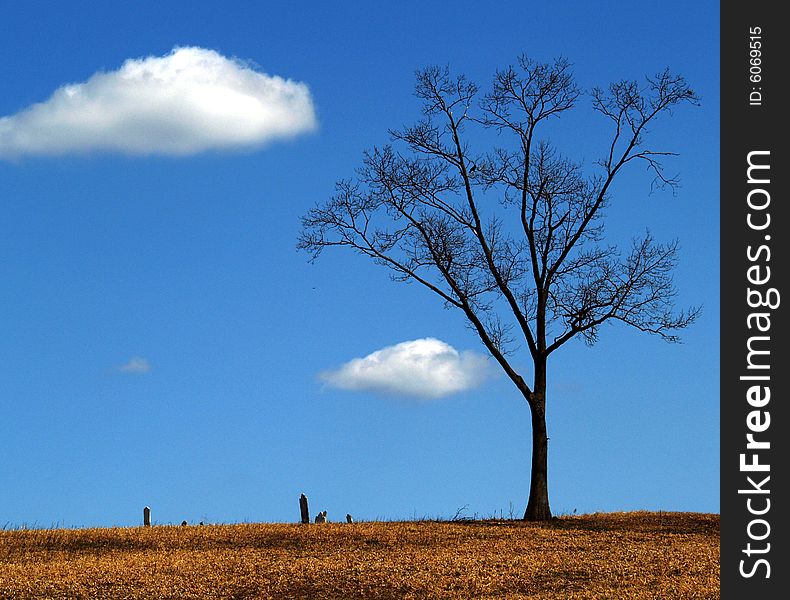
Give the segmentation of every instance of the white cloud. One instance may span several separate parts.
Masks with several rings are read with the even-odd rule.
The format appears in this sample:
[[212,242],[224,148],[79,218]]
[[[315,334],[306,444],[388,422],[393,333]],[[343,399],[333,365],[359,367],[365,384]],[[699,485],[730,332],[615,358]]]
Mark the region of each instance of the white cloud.
[[477,387],[490,373],[490,367],[486,356],[470,351],[459,352],[447,343],[434,338],[426,338],[405,342],[383,348],[361,358],[355,358],[336,369],[322,373],[321,378],[329,385],[346,390],[371,391],[388,394],[413,396],[427,398],[437,398]]
[[61,86],[47,101],[32,105],[11,116],[0,117],[0,159],[12,159],[27,155],[54,155],[95,151],[109,151],[133,154],[186,155],[209,150],[259,146],[274,139],[290,137],[315,129],[316,118],[310,93],[306,84],[262,73],[246,63],[225,57],[214,51],[197,47],[179,47],[166,56],[129,59],[116,71],[96,73],[85,82]]
[[140,357],[133,357],[124,364],[118,367],[118,370],[124,373],[139,374],[143,374],[149,372],[151,369],[151,365],[147,359]]

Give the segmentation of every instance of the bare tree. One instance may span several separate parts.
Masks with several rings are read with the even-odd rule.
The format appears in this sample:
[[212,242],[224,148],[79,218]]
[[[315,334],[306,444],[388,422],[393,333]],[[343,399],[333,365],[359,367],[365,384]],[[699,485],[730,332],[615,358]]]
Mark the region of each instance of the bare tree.
[[[356,179],[338,181],[334,195],[304,215],[299,247],[311,253],[313,261],[328,246],[346,246],[390,269],[396,281],[417,282],[459,311],[530,406],[532,429],[531,483],[525,520],[551,519],[547,481],[546,389],[548,357],[575,336],[592,345],[605,321],[618,321],[671,342],[679,341],[675,333],[693,323],[700,309],[675,310],[672,272],[677,260],[677,241],[659,245],[648,233],[625,252],[603,242],[603,215],[611,200],[613,181],[630,165],[641,162],[651,173],[654,186],[674,188],[678,181],[664,173],[661,161],[672,153],[650,149],[645,143],[649,127],[664,113],[683,103],[698,104],[697,97],[683,78],[665,71],[641,84],[624,80],[591,92],[592,108],[611,124],[611,132],[591,173],[558,152],[546,138],[537,136],[546,122],[572,109],[582,95],[564,58],[541,64],[522,55],[517,64],[495,73],[491,90],[481,96],[476,85],[462,76],[452,78],[448,68],[430,67],[417,72],[416,94],[423,102],[423,117],[413,126],[390,131],[393,144],[367,152]],[[473,152],[470,140],[476,129],[494,131],[502,145],[484,153]],[[531,384],[516,370],[510,356],[520,348],[525,343],[533,364]]]

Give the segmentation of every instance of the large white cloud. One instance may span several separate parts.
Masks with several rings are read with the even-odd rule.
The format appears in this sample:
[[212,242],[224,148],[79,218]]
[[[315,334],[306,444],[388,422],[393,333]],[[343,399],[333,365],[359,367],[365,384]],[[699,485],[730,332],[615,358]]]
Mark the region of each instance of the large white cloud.
[[129,59],[116,71],[96,73],[85,82],[61,86],[44,102],[32,105],[11,116],[0,117],[0,158],[11,159],[27,155],[47,155],[99,151],[109,151],[139,154],[186,155],[208,150],[258,146],[278,138],[288,138],[315,128],[316,118],[310,93],[306,84],[263,73],[238,60],[227,58],[214,51],[197,47],[179,47],[166,56]]
[[329,385],[342,389],[431,398],[438,398],[476,387],[491,373],[487,357],[471,351],[460,352],[445,342],[434,338],[425,338],[401,343],[378,350],[362,358],[355,358],[336,369],[322,373],[321,378]]

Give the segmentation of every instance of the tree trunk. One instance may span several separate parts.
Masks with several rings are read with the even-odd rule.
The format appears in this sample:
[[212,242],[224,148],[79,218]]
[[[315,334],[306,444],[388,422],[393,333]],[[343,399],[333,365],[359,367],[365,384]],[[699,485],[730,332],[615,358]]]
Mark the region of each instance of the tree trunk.
[[533,521],[548,520],[552,518],[548,495],[547,460],[548,441],[544,408],[532,407],[532,453],[530,491],[528,504],[523,519]]
[[535,521],[551,520],[552,516],[549,503],[547,470],[548,460],[548,440],[545,413],[546,393],[546,363],[536,361],[535,378],[535,383],[529,404],[531,413],[532,429],[532,453],[530,490],[528,504],[524,516],[524,520]]

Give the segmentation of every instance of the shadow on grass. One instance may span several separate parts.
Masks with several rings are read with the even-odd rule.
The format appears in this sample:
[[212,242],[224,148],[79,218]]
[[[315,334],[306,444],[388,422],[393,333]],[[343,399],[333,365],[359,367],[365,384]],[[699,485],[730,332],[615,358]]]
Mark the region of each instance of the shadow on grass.
[[533,522],[518,520],[465,520],[451,521],[452,524],[481,527],[537,528],[555,530],[575,530],[595,532],[627,532],[719,535],[720,523],[720,516],[716,514],[661,512],[653,512],[635,513],[596,513],[587,515],[554,517],[551,521]]

